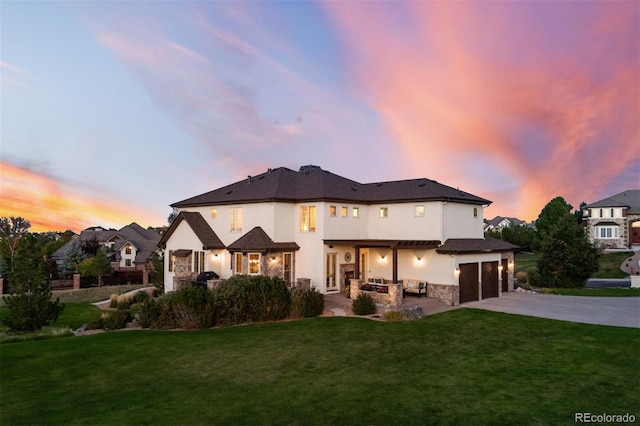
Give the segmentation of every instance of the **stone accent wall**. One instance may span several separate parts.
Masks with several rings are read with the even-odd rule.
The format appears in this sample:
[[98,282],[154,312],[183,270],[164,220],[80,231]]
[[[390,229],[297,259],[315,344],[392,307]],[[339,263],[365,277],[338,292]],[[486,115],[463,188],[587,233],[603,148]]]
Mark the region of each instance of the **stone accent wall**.
[[[630,247],[631,243],[631,223],[640,219],[640,215],[629,215],[624,218],[589,218],[587,222],[587,227],[586,231],[588,240],[597,247],[602,249],[613,248],[621,248]],[[596,224],[600,222],[611,222],[617,224],[619,227],[619,238],[604,239],[600,239],[595,233]]]
[[190,274],[175,276],[173,278],[173,290],[176,291],[182,288],[189,287],[191,286],[191,281],[193,281],[197,278],[197,273],[188,273]]
[[80,288],[80,274],[74,274],[73,277],[73,289],[75,290],[79,290]]
[[208,280],[207,283],[207,288],[210,290],[212,290],[217,288],[225,281],[220,279],[218,280]]
[[[502,254],[501,259],[505,259],[508,261],[508,265],[513,265],[510,267],[508,266],[507,274],[508,278],[508,292],[514,292],[514,269],[515,265],[514,252],[506,252]],[[502,287],[500,282],[499,297],[502,293]]]
[[435,298],[439,299],[448,305],[454,306],[459,304],[459,285],[443,284],[433,283],[429,282],[427,286],[427,297]]
[[376,304],[377,306],[387,308],[396,308],[402,305],[403,298],[402,285],[398,283],[393,283],[385,284],[388,288],[388,293],[380,293],[373,291],[360,290],[360,285],[365,283],[365,280],[353,279],[352,278],[350,288],[350,297],[353,299],[357,298],[360,293],[365,293],[370,295]]

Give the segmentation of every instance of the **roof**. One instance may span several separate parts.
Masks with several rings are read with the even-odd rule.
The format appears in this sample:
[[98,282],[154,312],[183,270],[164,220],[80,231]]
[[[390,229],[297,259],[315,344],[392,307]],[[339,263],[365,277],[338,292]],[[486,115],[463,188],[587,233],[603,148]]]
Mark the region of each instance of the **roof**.
[[489,226],[493,227],[497,227],[500,223],[506,220],[511,226],[522,226],[526,225],[526,222],[514,217],[507,217],[497,216],[492,219],[488,220],[485,220],[485,223]]
[[280,201],[278,202],[341,201],[367,204],[418,201],[453,201],[479,205],[490,204],[491,201],[439,183],[426,178],[363,184],[337,175],[322,169],[318,166],[303,166],[297,172],[284,167],[270,169],[266,172],[200,195],[170,205],[177,208],[201,206]]
[[297,251],[300,247],[294,242],[274,242],[261,227],[255,227],[237,240],[228,246],[227,249],[230,252],[237,252],[256,251],[263,252],[286,251]]
[[158,246],[164,248],[168,240],[179,225],[184,221],[186,222],[203,245],[203,249],[224,249],[225,245],[224,244],[199,212],[188,212],[184,211],[179,213],[165,234],[161,238],[158,243]]
[[622,192],[587,205],[583,208],[595,208],[618,207],[625,207],[628,209],[627,214],[640,214],[640,189],[635,189],[633,190],[627,190]]
[[[112,229],[106,230],[100,227],[91,227],[86,229],[81,232],[78,238],[74,238],[54,253],[51,258],[58,259],[64,259],[73,242],[77,241],[81,244],[86,241],[95,240],[101,243],[109,242],[113,242],[116,253],[127,243],[129,243],[137,248],[135,263],[146,263],[152,253],[155,249],[161,237],[156,231],[143,228],[134,222],[117,230]],[[116,256],[117,260],[120,257]]]
[[436,251],[439,253],[447,254],[452,253],[472,253],[495,252],[513,251],[519,249],[520,247],[504,241],[488,236],[482,239],[472,239],[460,238],[446,240],[442,246],[438,247]]
[[365,239],[333,239],[331,240],[324,240],[325,245],[348,245],[366,247],[387,247],[401,249],[429,249],[438,247],[440,244],[440,240],[409,240]]

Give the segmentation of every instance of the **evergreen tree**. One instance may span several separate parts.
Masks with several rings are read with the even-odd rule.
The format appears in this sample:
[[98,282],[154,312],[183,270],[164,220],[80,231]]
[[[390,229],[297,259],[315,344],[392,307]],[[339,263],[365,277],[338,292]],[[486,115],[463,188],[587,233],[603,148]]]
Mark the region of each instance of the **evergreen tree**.
[[51,291],[49,286],[47,266],[41,253],[41,247],[36,237],[30,234],[26,234],[19,241],[14,259],[13,271],[9,275],[10,279],[13,284],[15,292],[5,300],[9,310],[9,314],[2,322],[14,332],[25,331],[35,331],[55,321],[64,308],[64,304],[60,304],[59,299],[51,300]]
[[582,287],[587,279],[598,269],[598,250],[588,242],[584,231],[576,221],[575,217],[570,211],[570,206],[560,209],[557,197],[545,206],[545,210],[549,204],[555,203],[547,212],[554,212],[546,217],[548,220],[544,222],[543,230],[538,229],[540,240],[540,256],[537,266],[539,274],[539,285],[554,287]]
[[102,279],[104,275],[108,275],[112,273],[112,270],[110,262],[103,248],[98,248],[95,256],[85,260],[79,264],[78,268],[82,276],[89,276],[98,277],[98,286],[102,287]]
[[60,266],[61,271],[64,276],[68,276],[78,272],[79,270],[78,268],[84,257],[82,249],[80,244],[77,240],[72,243],[67,252]]
[[536,234],[533,243],[532,250],[537,251],[541,248],[541,244],[544,236],[555,223],[571,211],[572,207],[571,205],[567,204],[563,197],[556,197],[546,204],[539,215],[536,221]]

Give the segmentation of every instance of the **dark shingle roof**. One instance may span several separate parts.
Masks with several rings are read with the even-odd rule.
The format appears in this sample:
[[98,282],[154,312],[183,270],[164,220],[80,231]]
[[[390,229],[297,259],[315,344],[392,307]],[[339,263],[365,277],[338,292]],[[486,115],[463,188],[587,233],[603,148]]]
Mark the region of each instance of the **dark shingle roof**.
[[640,214],[640,189],[635,190],[627,190],[620,193],[585,206],[585,208],[612,207],[628,207],[628,214]]
[[295,251],[299,250],[299,246],[294,242],[274,242],[261,227],[255,227],[237,240],[228,246],[227,250],[231,252],[252,251],[268,252],[279,251]]
[[242,203],[278,201],[283,202],[299,202],[320,200],[357,202],[365,204],[430,200],[455,201],[472,204],[490,204],[490,201],[425,178],[419,179],[362,184],[321,169],[317,166],[302,166],[298,172],[282,167],[269,171],[194,197],[172,204],[171,207],[190,207],[206,205],[218,205]]
[[184,221],[188,224],[203,245],[203,249],[224,249],[225,245],[224,244],[202,216],[197,212],[186,212],[184,211],[179,213],[172,224],[159,241],[158,246],[164,248],[168,240],[181,222]]
[[486,237],[483,239],[472,239],[460,238],[446,240],[442,246],[438,247],[436,251],[439,253],[471,253],[494,252],[513,251],[520,248],[519,247],[510,243],[491,237]]

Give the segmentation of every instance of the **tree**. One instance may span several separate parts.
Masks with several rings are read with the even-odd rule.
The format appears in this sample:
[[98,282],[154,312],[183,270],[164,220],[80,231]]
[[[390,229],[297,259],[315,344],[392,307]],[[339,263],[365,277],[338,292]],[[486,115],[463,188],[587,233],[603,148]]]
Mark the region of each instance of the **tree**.
[[533,250],[537,251],[541,248],[541,244],[545,233],[548,233],[549,229],[563,217],[567,214],[569,214],[572,208],[562,197],[557,197],[553,199],[543,208],[536,221],[536,234],[533,243]]
[[98,277],[98,286],[102,287],[102,276],[111,274],[112,270],[110,262],[103,248],[97,249],[96,255],[83,261],[78,265],[78,269],[82,276],[89,276]]
[[[598,269],[598,250],[588,242],[584,231],[576,221],[575,216],[570,212],[571,208],[565,202],[563,207],[556,197],[542,210],[552,214],[546,214],[543,228],[538,230],[540,241],[540,256],[537,266],[539,274],[539,285],[554,287],[582,287],[587,279]],[[547,209],[552,204],[551,208]]]
[[31,226],[30,222],[24,218],[11,216],[10,218],[4,217],[0,217],[0,239],[8,248],[10,254],[9,271],[13,270],[14,260],[19,241],[28,231]]
[[162,293],[164,292],[164,257],[163,253],[156,250],[152,252],[149,258],[149,262],[145,268],[149,274],[149,278],[152,284]]
[[172,225],[174,221],[177,217],[179,213],[178,209],[174,207],[169,215],[167,219],[169,225]]
[[60,265],[60,269],[63,276],[68,276],[73,274],[79,271],[79,265],[82,261],[84,256],[80,245],[77,240],[72,242],[65,256]]
[[21,238],[16,250],[14,267],[9,277],[14,287],[14,293],[5,300],[9,310],[9,314],[2,322],[15,332],[37,330],[56,321],[58,317],[64,308],[64,304],[60,304],[59,299],[51,300],[51,290],[49,286],[47,266],[41,253],[41,248],[35,236],[28,234]]

